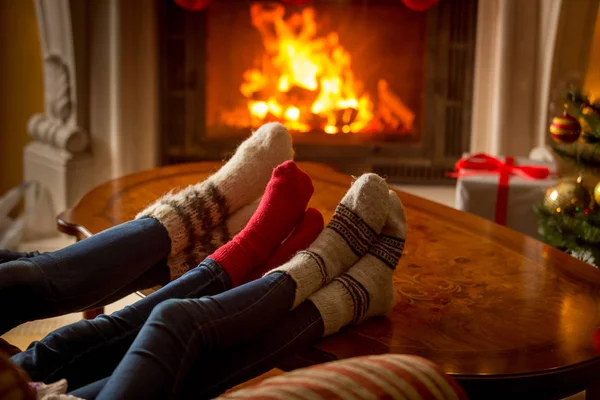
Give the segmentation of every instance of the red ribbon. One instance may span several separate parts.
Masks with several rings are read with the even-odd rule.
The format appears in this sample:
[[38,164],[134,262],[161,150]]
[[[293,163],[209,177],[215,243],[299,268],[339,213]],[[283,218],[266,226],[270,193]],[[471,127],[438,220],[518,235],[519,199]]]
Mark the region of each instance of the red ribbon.
[[479,153],[468,157],[460,159],[455,165],[455,173],[448,173],[448,176],[458,178],[476,175],[489,174],[499,174],[499,182],[496,199],[495,222],[502,225],[506,225],[508,201],[508,196],[509,180],[511,175],[516,175],[526,179],[539,180],[548,178],[550,174],[550,170],[547,166],[527,165],[514,165],[514,157],[506,157],[504,162],[501,160],[483,153]]

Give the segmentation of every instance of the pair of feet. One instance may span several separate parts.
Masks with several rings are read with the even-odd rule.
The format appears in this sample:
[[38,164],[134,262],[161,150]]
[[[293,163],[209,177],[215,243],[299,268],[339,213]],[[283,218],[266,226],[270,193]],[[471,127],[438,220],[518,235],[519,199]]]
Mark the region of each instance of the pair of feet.
[[[287,161],[293,154],[289,133],[279,124],[266,124],[241,145],[235,155],[222,169],[205,181],[164,197],[139,215],[157,218],[166,227],[172,242],[170,260],[189,259],[200,243],[215,242],[217,238],[226,238],[237,224],[243,224],[253,199],[264,193],[258,207],[244,228],[210,256],[226,270],[235,286],[269,272],[281,271],[290,275],[297,283],[294,307],[309,298],[322,313],[327,335],[347,324],[388,311],[393,301],[392,273],[401,255],[406,234],[406,222],[403,208],[395,193],[389,190],[384,180],[373,174],[366,174],[356,180],[337,208],[332,220],[323,231],[323,218],[316,209],[305,210],[314,191],[311,179],[291,161]],[[171,276],[175,278],[191,266],[174,263],[171,267]]]
[[318,308],[324,324],[324,335],[330,335],[348,324],[360,322],[372,316],[384,314],[393,306],[394,294],[392,278],[394,270],[403,252],[406,235],[406,216],[401,203],[396,194],[389,189],[385,181],[375,174],[364,174],[356,180],[337,207],[331,221],[307,249],[299,252],[288,262],[276,268],[268,273],[280,271],[289,274],[296,283],[294,307],[308,299]]

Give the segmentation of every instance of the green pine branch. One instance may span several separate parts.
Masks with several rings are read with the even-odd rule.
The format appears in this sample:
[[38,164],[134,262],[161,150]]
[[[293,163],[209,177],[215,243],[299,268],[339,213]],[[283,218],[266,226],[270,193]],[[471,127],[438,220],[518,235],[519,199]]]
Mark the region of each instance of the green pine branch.
[[566,97],[566,101],[570,104],[580,109],[589,108],[600,118],[600,100],[596,100],[595,102],[590,102],[589,97],[583,94],[579,89],[575,91],[571,91],[567,92]]
[[553,144],[552,149],[555,154],[570,164],[575,166],[580,170],[596,175],[600,175],[600,144],[576,143],[570,144]]
[[546,243],[562,250],[569,250],[574,252],[591,254],[594,259],[594,264],[600,268],[600,213],[593,212],[588,215],[582,213],[573,215],[558,214],[547,211],[542,205],[535,206],[535,211],[538,217],[539,231]]

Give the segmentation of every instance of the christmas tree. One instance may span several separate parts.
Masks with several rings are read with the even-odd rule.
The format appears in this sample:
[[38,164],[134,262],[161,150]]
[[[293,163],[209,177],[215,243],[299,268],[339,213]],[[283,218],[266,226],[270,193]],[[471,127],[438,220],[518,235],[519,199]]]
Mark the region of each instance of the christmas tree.
[[554,118],[550,127],[550,132],[555,140],[552,149],[562,170],[561,176],[571,175],[548,189],[543,203],[535,207],[539,218],[539,231],[545,242],[589,263],[600,267],[600,186],[600,114],[600,101],[592,102],[589,97],[578,91],[572,91],[565,95],[565,113]]

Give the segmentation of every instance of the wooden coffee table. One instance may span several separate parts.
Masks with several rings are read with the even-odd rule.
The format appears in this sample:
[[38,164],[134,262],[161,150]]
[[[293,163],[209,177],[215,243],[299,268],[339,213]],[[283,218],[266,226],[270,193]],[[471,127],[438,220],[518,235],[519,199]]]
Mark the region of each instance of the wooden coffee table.
[[[407,210],[409,228],[405,252],[394,275],[397,304],[388,315],[370,320],[357,327],[351,327],[318,343],[296,358],[307,364],[376,353],[407,353],[419,355],[432,360],[457,379],[472,398],[556,398],[588,389],[587,398],[599,398],[600,364],[600,338],[594,339],[600,324],[600,271],[538,241],[478,217],[402,192],[398,193]],[[58,217],[59,230],[81,239],[133,218],[136,213],[168,190],[202,180],[218,169],[220,163],[197,163],[164,167],[112,180],[97,187],[84,196],[78,204]],[[323,165],[308,163],[299,164],[314,180],[315,193],[310,205],[322,211],[327,222],[353,179]]]

